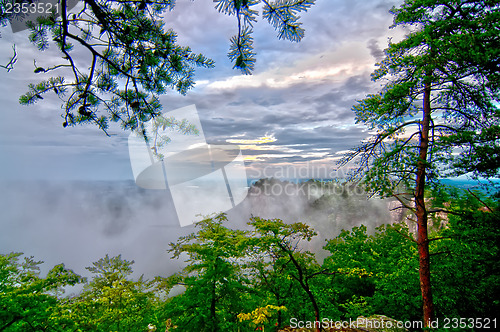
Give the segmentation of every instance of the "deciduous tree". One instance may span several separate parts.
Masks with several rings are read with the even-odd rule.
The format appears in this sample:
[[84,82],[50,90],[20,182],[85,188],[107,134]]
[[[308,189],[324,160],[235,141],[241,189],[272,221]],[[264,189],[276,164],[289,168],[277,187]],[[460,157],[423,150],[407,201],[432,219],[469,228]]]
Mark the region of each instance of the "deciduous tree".
[[343,311],[343,319],[355,319],[361,315],[367,317],[373,314],[381,314],[400,320],[419,320],[418,308],[420,304],[418,300],[419,293],[418,276],[417,247],[406,225],[394,225],[384,225],[377,228],[374,234],[369,235],[366,226],[356,227],[349,231],[344,230],[334,239],[328,241],[325,247],[331,254],[324,260],[323,267],[329,271],[331,276],[330,282],[333,292],[331,300]]
[[86,268],[93,274],[91,280],[86,284],[82,293],[75,297],[64,300],[62,306],[52,315],[59,318],[61,330],[112,331],[138,331],[145,330],[149,323],[159,323],[154,321],[154,307],[156,298],[151,284],[141,276],[138,280],[132,280],[130,276],[132,272],[132,266],[134,262],[123,259],[120,255],[113,257],[107,255]]
[[248,288],[249,283],[244,274],[242,266],[247,248],[248,232],[239,230],[232,230],[222,225],[227,220],[225,214],[221,214],[212,218],[208,218],[196,224],[197,232],[181,238],[175,243],[170,244],[174,259],[186,255],[188,264],[181,273],[172,276],[166,279],[167,290],[175,285],[181,285],[185,287],[185,292],[181,295],[172,299],[167,305],[169,312],[177,318],[172,321],[185,329],[215,332],[235,330],[238,323],[237,316],[241,311],[248,311],[252,304],[250,301],[244,301]]
[[0,331],[30,331],[54,329],[58,318],[51,320],[51,312],[57,310],[59,303],[57,295],[62,292],[62,287],[80,283],[85,280],[71,270],[65,268],[64,264],[54,266],[45,277],[40,276],[40,267],[41,261],[36,261],[31,257],[25,257],[20,261],[22,253],[12,253],[0,256]]
[[309,251],[303,251],[301,241],[310,241],[316,234],[312,228],[306,224],[300,223],[287,224],[278,219],[265,219],[253,217],[249,223],[255,230],[252,239],[252,247],[257,256],[265,255],[264,258],[270,261],[272,274],[269,277],[275,276],[280,273],[285,277],[291,279],[306,295],[306,299],[310,304],[314,313],[314,321],[321,321],[320,310],[312,282],[313,278],[323,273],[313,254]]

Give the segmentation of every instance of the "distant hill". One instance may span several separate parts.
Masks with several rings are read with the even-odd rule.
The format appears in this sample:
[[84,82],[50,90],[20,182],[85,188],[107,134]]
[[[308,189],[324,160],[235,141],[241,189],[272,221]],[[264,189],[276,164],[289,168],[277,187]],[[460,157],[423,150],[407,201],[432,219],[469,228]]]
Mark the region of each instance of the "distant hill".
[[334,238],[344,229],[350,229],[356,226],[365,225],[371,231],[382,224],[391,223],[402,220],[404,215],[402,209],[390,210],[398,205],[393,200],[374,198],[368,199],[368,195],[361,187],[332,180],[328,181],[310,180],[304,182],[294,181],[285,181],[273,178],[252,181],[247,198],[232,210],[228,211],[228,220],[233,227],[243,227],[251,215],[269,219],[278,218],[290,223],[297,222],[303,222],[312,226],[319,236],[314,239],[311,245],[316,252],[320,251],[326,240]]
[[452,179],[441,179],[440,182],[446,186],[455,187],[461,189],[465,189],[476,190],[485,193],[489,191],[493,193],[500,190],[500,179],[480,180],[479,181],[475,180],[458,178]]

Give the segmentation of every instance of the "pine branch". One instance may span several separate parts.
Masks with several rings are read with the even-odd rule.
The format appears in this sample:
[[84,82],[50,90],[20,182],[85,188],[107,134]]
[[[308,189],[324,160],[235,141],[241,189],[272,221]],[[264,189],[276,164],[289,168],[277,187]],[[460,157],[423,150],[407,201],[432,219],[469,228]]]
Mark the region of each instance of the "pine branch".
[[17,61],[17,53],[15,45],[12,46],[13,52],[13,54],[9,61],[6,65],[0,65],[0,67],[6,69],[8,73],[9,72],[13,69],[14,69],[14,65]]

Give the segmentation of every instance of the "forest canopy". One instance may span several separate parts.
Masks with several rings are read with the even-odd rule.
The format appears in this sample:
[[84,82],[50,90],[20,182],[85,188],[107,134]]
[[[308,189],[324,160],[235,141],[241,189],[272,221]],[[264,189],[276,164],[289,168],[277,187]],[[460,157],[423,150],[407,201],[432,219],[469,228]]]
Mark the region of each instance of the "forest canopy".
[[[183,270],[170,276],[159,276],[150,280],[143,277],[132,278],[133,262],[119,256],[105,256],[88,267],[91,276],[84,279],[62,265],[55,266],[44,278],[38,273],[40,263],[28,257],[22,263],[20,253],[0,255],[0,308],[0,330],[5,331],[49,330],[58,331],[138,331],[164,330],[187,331],[253,331],[257,328],[271,330],[276,327],[283,328],[295,321],[324,321],[339,322],[360,317],[386,316],[401,322],[421,322],[418,272],[417,245],[405,222],[381,226],[370,234],[365,226],[355,227],[326,242],[327,257],[321,262],[315,258],[315,252],[307,250],[307,243],[317,235],[311,227],[301,223],[286,224],[279,220],[251,219],[246,230],[230,229],[225,215],[219,215],[197,223],[195,232],[170,244],[170,253],[176,258],[188,259]],[[472,196],[451,190],[446,198],[453,199],[455,214],[450,216],[445,228],[437,218],[430,230],[435,239],[431,244],[436,316],[442,327],[450,317],[482,317],[481,321],[466,321],[466,327],[498,324],[494,319],[500,307],[496,294],[500,291],[499,241],[500,237],[498,201],[484,199],[493,212],[484,210],[483,205]],[[63,297],[61,287],[83,282],[83,292]]]

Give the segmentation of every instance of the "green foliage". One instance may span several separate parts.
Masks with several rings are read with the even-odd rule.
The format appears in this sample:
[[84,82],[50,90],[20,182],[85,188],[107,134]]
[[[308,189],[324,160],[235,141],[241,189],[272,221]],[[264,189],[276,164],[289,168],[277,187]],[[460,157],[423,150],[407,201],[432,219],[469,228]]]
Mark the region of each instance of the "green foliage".
[[[436,303],[438,310],[450,316],[469,317],[494,317],[500,309],[500,302],[496,296],[500,291],[500,264],[498,260],[500,253],[500,205],[498,199],[482,197],[479,193],[466,192],[465,194],[451,193],[457,195],[449,209],[454,212],[448,215],[446,227],[439,231],[432,243],[432,249],[434,253],[433,260],[435,267],[434,277],[437,297]],[[449,206],[449,202],[436,202],[436,206],[444,207]]]
[[256,309],[249,313],[241,313],[237,316],[240,322],[245,321],[251,321],[252,324],[257,327],[264,324],[264,323],[268,322],[269,318],[276,312],[283,311],[287,311],[286,307],[282,306],[267,305],[264,307],[260,307]]
[[[22,104],[31,104],[43,99],[42,94],[54,92],[64,103],[64,127],[78,124],[93,123],[105,132],[110,121],[118,122],[124,129],[142,129],[141,124],[160,114],[161,106],[157,97],[172,88],[184,95],[194,84],[193,77],[194,67],[213,67],[213,61],[200,54],[193,53],[189,47],[184,47],[177,44],[177,36],[175,32],[165,29],[161,16],[164,12],[173,8],[173,1],[163,1],[154,3],[138,1],[125,2],[119,1],[85,1],[86,9],[76,13],[69,13],[63,1],[60,19],[55,16],[41,17],[35,22],[27,23],[31,32],[29,40],[41,50],[45,50],[53,41],[61,53],[64,61],[49,68],[35,67],[35,74],[42,74],[66,68],[72,69],[73,78],[63,77],[51,78],[39,84],[29,85],[29,91],[19,99]],[[80,68],[73,58],[73,52],[78,49],[86,50],[91,56],[92,62],[89,71]]]
[[[161,132],[165,131],[166,128],[171,128],[176,130],[183,134],[199,135],[199,131],[194,125],[189,123],[186,119],[178,120],[172,117],[167,118],[162,115],[158,115],[160,116],[155,117],[152,123],[152,128],[153,138],[152,147],[153,153],[158,160],[163,160],[164,155],[157,151],[163,147],[171,141],[169,137],[165,135],[161,135]],[[148,136],[143,135],[147,142],[149,140]]]
[[359,296],[353,295],[352,299],[345,303],[340,304],[339,307],[345,312],[345,316],[354,319],[358,317],[366,315],[366,313],[373,312],[373,308],[369,305],[363,296]]
[[199,229],[197,233],[182,237],[175,243],[170,244],[174,259],[186,254],[188,264],[181,273],[173,276],[164,281],[168,291],[175,285],[181,285],[185,287],[185,292],[180,296],[174,297],[168,304],[166,309],[170,317],[175,317],[174,323],[186,330],[217,331],[225,331],[234,330],[237,325],[237,316],[248,304],[241,299],[249,282],[240,267],[241,261],[245,254],[248,235],[246,231],[232,230],[221,225],[227,218],[222,214],[212,218],[206,219],[196,225]]
[[110,258],[108,254],[106,256],[93,263],[93,266],[85,268],[89,271],[94,275],[89,287],[98,286],[94,288],[102,288],[99,286],[110,286],[117,281],[124,279],[129,276],[132,272],[131,266],[135,261],[131,261],[123,260],[120,255]]
[[[447,208],[451,213],[439,221],[442,226],[433,228],[430,244],[432,268],[431,269],[437,318],[452,317],[488,317],[493,318],[500,307],[500,303],[496,297],[500,286],[500,266],[498,262],[500,237],[498,200],[481,197],[479,193],[463,194],[456,190],[447,190],[440,188],[432,202],[432,209]],[[334,276],[330,282],[330,300],[340,309],[342,319],[355,318],[361,315],[383,314],[399,320],[419,320],[420,292],[418,281],[418,259],[417,246],[413,237],[406,226],[396,224],[379,227],[374,235],[369,235],[365,226],[354,228],[350,231],[344,231],[336,238],[329,241],[325,247],[331,254],[325,260],[322,266]]]
[[89,331],[143,331],[150,323],[157,324],[163,323],[155,316],[158,303],[158,298],[153,291],[153,285],[142,277],[135,281],[130,279],[133,261],[122,260],[121,255],[111,258],[107,255],[86,268],[93,274],[92,279],[85,286],[83,292],[76,297],[64,300],[62,306],[56,311],[52,313],[52,317],[57,317],[60,321],[59,325],[62,330]]
[[420,145],[419,138],[423,129],[417,117],[422,116],[423,107],[419,105],[423,101],[424,86],[428,83],[431,90],[431,119],[428,157],[426,161],[427,181],[435,181],[437,177],[471,173],[477,176],[500,177],[498,164],[500,129],[500,112],[498,107],[500,100],[500,78],[498,74],[500,67],[499,7],[498,2],[481,0],[467,2],[423,1],[407,1],[399,8],[393,8],[395,26],[406,26],[411,32],[399,43],[390,43],[384,59],[373,74],[373,80],[389,80],[380,93],[371,95],[354,106],[357,122],[362,123],[375,130],[376,134],[343,161],[353,160],[359,162],[358,174],[363,175],[367,186],[373,191],[388,195],[398,191],[399,185],[414,188],[416,168],[419,158]]
[[256,54],[253,51],[253,38],[251,34],[253,31],[247,27],[239,32],[238,36],[233,36],[230,41],[231,43],[230,50],[228,54],[229,59],[235,63],[233,68],[238,68],[245,74],[249,74],[253,71],[256,60],[255,57]]
[[300,17],[297,14],[303,11],[307,11],[315,2],[315,0],[298,0],[294,1],[288,0],[280,0],[272,2],[263,1],[265,5],[263,13],[263,18],[268,20],[271,25],[278,31],[278,39],[286,39],[291,41],[298,42],[304,37],[304,30],[301,26],[301,23],[298,21]]
[[253,274],[258,282],[256,286],[270,292],[278,304],[306,319],[313,320],[320,318],[320,310],[317,300],[317,295],[314,288],[314,278],[322,274],[320,267],[312,253],[304,249],[301,242],[310,240],[318,234],[309,226],[303,223],[287,224],[278,219],[265,219],[253,217],[248,224],[254,228],[254,232],[251,242],[252,252],[250,257]]
[[304,301],[311,302],[312,290],[310,280],[319,270],[319,266],[310,252],[300,252],[299,242],[303,240],[309,241],[315,234],[310,227],[300,223],[286,224],[280,220],[266,220],[253,217],[249,223],[251,231],[232,230],[222,225],[226,220],[226,216],[222,214],[198,223],[199,230],[172,243],[170,251],[178,258],[187,255],[187,265],[182,272],[162,280],[160,285],[168,292],[176,285],[182,285],[185,289],[184,293],[169,300],[165,309],[176,325],[187,330],[218,331],[236,331],[238,327],[242,328],[249,325],[241,321],[241,314],[251,313],[260,308],[287,308],[286,313],[279,310],[274,314],[272,319],[260,317],[258,324],[271,328],[276,322],[281,325],[294,313],[314,320],[314,310],[309,306],[304,307]]
[[343,318],[355,318],[361,315],[382,314],[399,319],[419,320],[418,309],[419,305],[418,264],[416,245],[404,225],[385,225],[378,228],[374,235],[368,235],[365,226],[357,227],[349,231],[344,231],[335,239],[329,241],[325,247],[332,254],[324,260],[323,267],[329,270],[334,276],[332,282],[336,297],[332,300],[338,303],[343,313]]
[[256,55],[253,51],[253,23],[256,22],[258,11],[254,9],[259,4],[263,4],[262,17],[265,19],[278,31],[278,38],[288,40],[294,42],[299,42],[304,36],[304,30],[301,26],[299,13],[307,10],[314,5],[315,0],[277,0],[273,1],[261,0],[216,0],[216,7],[218,11],[227,15],[235,15],[238,21],[238,34],[230,38],[230,50],[228,54],[229,59],[234,62],[234,68],[238,69],[244,74],[252,74],[256,60]]
[[78,284],[84,281],[82,277],[65,268],[63,264],[57,265],[50,270],[45,278],[40,276],[40,267],[41,261],[36,261],[32,257],[24,257],[23,261],[19,261],[23,253],[11,253],[6,255],[0,254],[0,331],[21,331],[54,329],[60,317],[52,317],[51,313],[59,308],[60,304],[56,295],[62,292],[62,287]]
[[[252,331],[257,327],[267,330],[288,325],[291,317],[306,321],[325,318],[336,320],[355,319],[360,316],[385,315],[398,320],[419,321],[420,293],[418,278],[418,254],[414,236],[405,224],[383,225],[370,234],[365,226],[355,227],[328,241],[325,248],[329,253],[321,265],[316,261],[316,256],[306,249],[315,232],[307,225],[300,223],[287,224],[278,219],[269,220],[253,217],[244,231],[226,227],[227,217],[222,214],[204,220],[196,225],[197,231],[170,244],[170,251],[174,257],[186,260],[185,268],[177,274],[148,281],[141,277],[135,280],[131,278],[133,261],[107,255],[87,268],[92,274],[81,293],[68,299],[60,296],[60,287],[84,281],[81,277],[59,265],[55,267],[42,279],[39,274],[39,263],[31,257],[20,261],[21,254],[15,253],[0,256],[0,329],[7,331],[45,330],[64,331],[146,331],[150,329],[177,331]],[[498,261],[500,237],[499,201],[474,192],[465,193],[440,187],[430,205],[435,209],[447,208],[451,213],[436,222],[430,243],[436,312],[437,318],[452,317],[494,317],[500,308],[496,295],[500,290],[500,265]]]
[[[34,104],[43,98],[44,94],[54,92],[62,101],[64,127],[80,124],[94,124],[106,133],[110,122],[118,122],[123,129],[144,131],[143,123],[161,114],[159,96],[173,90],[185,95],[194,85],[194,73],[196,67],[213,68],[215,62],[201,54],[195,54],[190,47],[178,45],[176,32],[165,28],[162,15],[175,7],[175,1],[165,0],[152,2],[143,0],[121,1],[84,0],[84,7],[69,13],[66,1],[62,1],[60,10],[26,23],[30,31],[29,40],[42,52],[52,45],[61,52],[62,61],[47,68],[35,66],[34,73],[47,77],[39,84],[31,84],[27,92],[19,100],[22,105]],[[254,7],[263,4],[263,16],[279,33],[278,38],[299,42],[305,35],[297,14],[308,9],[314,4],[315,0],[278,0],[273,2],[264,0],[214,0],[216,9],[221,13],[237,16],[238,33],[230,39],[229,58],[242,73],[251,74],[254,69],[256,54],[253,49],[253,25],[258,14]],[[91,60],[90,67],[80,64],[73,56],[86,51]],[[0,22],[4,26],[13,14],[4,13],[4,2],[2,2]],[[0,66],[11,71],[17,55],[14,48],[14,54],[8,64]],[[64,69],[64,76],[48,78],[49,73]]]
[[419,258],[419,275],[422,298],[423,318],[426,327],[435,314],[432,294],[428,231],[428,204],[425,200],[425,191],[441,177],[470,173],[474,176],[500,177],[498,162],[500,150],[500,77],[498,73],[500,64],[499,1],[478,0],[470,1],[420,0],[407,0],[398,8],[393,8],[394,26],[403,26],[410,31],[401,42],[391,43],[385,52],[386,56],[372,75],[373,80],[387,80],[379,93],[370,95],[353,107],[357,123],[362,123],[376,133],[343,159],[343,164],[353,161],[358,164],[352,177],[362,180],[371,192],[384,196],[392,196],[415,214],[417,221],[417,239]]

